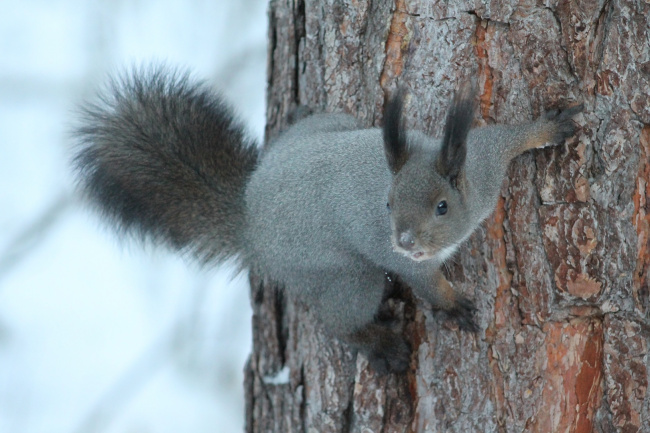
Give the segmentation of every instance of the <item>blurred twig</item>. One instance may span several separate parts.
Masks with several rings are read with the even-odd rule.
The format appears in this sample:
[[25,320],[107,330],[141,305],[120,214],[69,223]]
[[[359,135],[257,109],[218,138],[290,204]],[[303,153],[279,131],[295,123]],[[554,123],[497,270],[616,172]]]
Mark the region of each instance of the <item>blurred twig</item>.
[[64,212],[72,204],[72,197],[68,194],[62,194],[59,198],[52,203],[37,219],[14,237],[0,254],[0,280],[4,277],[32,251],[40,244],[47,234],[55,225],[60,219]]

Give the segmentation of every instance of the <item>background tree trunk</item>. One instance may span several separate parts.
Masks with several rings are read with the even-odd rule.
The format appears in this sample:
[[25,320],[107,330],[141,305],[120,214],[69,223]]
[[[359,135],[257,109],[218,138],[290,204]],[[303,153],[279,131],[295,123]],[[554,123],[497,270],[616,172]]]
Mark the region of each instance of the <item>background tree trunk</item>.
[[324,335],[306,308],[253,276],[254,350],[247,368],[247,428],[249,432],[451,432],[498,431],[571,432],[650,431],[649,361],[650,173],[650,3],[639,0],[457,1],[407,0],[385,1],[333,0],[273,0],[270,7],[267,133],[272,138],[286,125],[287,113],[299,103],[327,111],[343,111],[354,114],[368,125],[380,125],[384,100],[398,84],[407,86],[412,96],[405,107],[409,125],[439,136],[450,98],[458,83],[470,76],[480,77],[480,124],[512,123],[534,119],[549,107],[585,102],[584,114],[578,117],[580,132],[568,145],[529,152],[513,162],[494,215],[462,246],[448,275],[456,288],[477,300],[481,330],[476,336],[460,332],[407,294],[389,304],[405,322],[405,332],[415,349],[409,375],[380,377],[371,370],[362,356],[354,357],[345,346]]

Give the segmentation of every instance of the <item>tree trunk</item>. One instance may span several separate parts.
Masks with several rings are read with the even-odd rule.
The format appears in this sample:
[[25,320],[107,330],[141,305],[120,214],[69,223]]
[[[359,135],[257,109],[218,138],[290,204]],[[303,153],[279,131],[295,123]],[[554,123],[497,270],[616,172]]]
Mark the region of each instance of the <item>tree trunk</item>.
[[406,106],[407,124],[439,137],[451,95],[461,80],[477,75],[480,92],[479,124],[510,123],[533,120],[547,108],[585,102],[584,114],[577,119],[581,130],[566,145],[526,153],[513,162],[493,216],[477,230],[456,256],[448,274],[455,288],[475,299],[481,329],[477,335],[463,333],[406,293],[388,304],[405,323],[405,332],[414,348],[409,374],[381,376],[371,370],[362,356],[355,357],[345,345],[325,336],[304,305],[252,276],[254,351],[246,368],[247,432],[627,432],[650,431],[649,369],[650,162],[650,3],[641,0],[447,1],[272,0],[270,6],[267,135],[273,138],[286,124],[287,113],[299,104],[320,110],[350,112],[368,125],[380,125],[384,100],[400,84],[412,95]]

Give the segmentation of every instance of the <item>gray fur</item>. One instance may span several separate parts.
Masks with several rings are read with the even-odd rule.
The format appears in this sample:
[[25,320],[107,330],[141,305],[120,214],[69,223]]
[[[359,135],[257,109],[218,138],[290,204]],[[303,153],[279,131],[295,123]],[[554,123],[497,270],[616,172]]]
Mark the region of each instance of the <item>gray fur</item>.
[[[375,319],[384,291],[386,271],[398,275],[419,296],[439,308],[449,311],[467,329],[477,329],[472,320],[473,304],[440,282],[439,267],[493,210],[509,160],[533,145],[566,135],[571,116],[546,118],[531,124],[469,130],[474,115],[466,109],[474,106],[471,91],[456,99],[451,109],[453,126],[448,142],[467,150],[453,182],[440,172],[441,142],[419,132],[400,130],[397,136],[375,128],[362,129],[353,117],[340,114],[322,114],[305,117],[267,146],[258,161],[241,128],[221,100],[202,87],[166,75],[164,70],[155,72],[155,80],[132,78],[142,86],[135,92],[126,84],[112,89],[118,102],[91,112],[86,125],[80,129],[82,145],[78,158],[83,184],[118,226],[130,228],[194,252],[200,259],[239,256],[243,265],[286,287],[308,303],[329,331],[367,354],[372,364],[380,370],[403,371],[408,367],[410,350],[403,337]],[[387,135],[406,139],[408,156],[397,164],[387,164],[384,139]],[[414,243],[405,250],[398,246],[400,234],[408,232]],[[446,214],[438,216],[436,208],[442,199],[447,203]],[[431,258],[416,262],[420,249]],[[196,111],[188,124],[183,113]],[[132,213],[123,201],[138,209]],[[205,98],[213,102],[209,104],[196,103]],[[464,137],[453,136],[453,130],[460,131]],[[392,113],[394,124],[402,124]],[[462,119],[453,116],[462,111]]]

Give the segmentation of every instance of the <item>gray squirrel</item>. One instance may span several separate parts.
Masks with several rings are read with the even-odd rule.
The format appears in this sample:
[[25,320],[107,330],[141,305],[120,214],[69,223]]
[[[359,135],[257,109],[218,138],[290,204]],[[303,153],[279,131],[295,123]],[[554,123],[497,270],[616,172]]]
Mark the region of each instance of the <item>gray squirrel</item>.
[[82,187],[118,231],[165,244],[206,264],[215,264],[230,259],[280,285],[301,298],[318,317],[327,331],[364,353],[377,371],[402,372],[408,368],[411,348],[402,335],[377,317],[388,273],[398,276],[421,298],[455,318],[461,329],[476,331],[473,302],[455,291],[440,272],[441,265],[493,210],[510,160],[523,152],[549,143],[557,144],[575,133],[572,119],[583,107],[549,112],[534,122],[510,126],[500,125],[471,129],[477,99],[472,86],[466,86],[455,95],[447,116],[442,141],[404,127],[402,112],[404,95],[400,90],[386,105],[383,128],[364,128],[351,116],[343,114],[314,114],[299,121],[260,151],[226,102],[204,83],[192,81],[189,75],[160,66],[114,78],[97,102],[84,105],[80,124],[75,131],[79,142],[75,162]]

